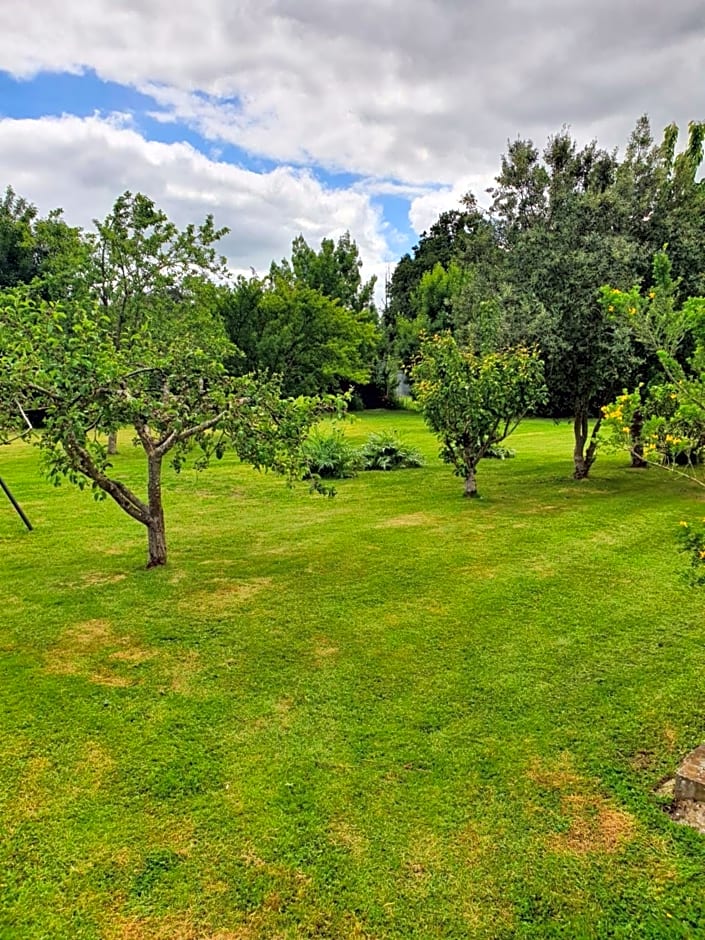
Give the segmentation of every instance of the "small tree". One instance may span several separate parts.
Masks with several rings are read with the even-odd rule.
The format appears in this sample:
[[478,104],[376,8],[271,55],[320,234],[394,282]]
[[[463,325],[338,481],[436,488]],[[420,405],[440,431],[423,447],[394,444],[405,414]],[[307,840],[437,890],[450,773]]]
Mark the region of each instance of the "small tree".
[[[195,298],[181,307],[178,331],[169,339],[152,329],[148,315],[118,350],[114,342],[114,320],[95,309],[38,303],[26,292],[12,291],[0,296],[0,427],[5,433],[21,421],[21,410],[44,408],[44,427],[35,440],[41,451],[45,471],[57,485],[64,477],[81,488],[90,485],[98,499],[109,495],[126,513],[148,528],[148,568],[166,564],[167,548],[161,485],[162,464],[167,457],[178,471],[195,447],[198,451],[197,463],[201,468],[231,445],[241,459],[258,468],[270,468],[291,477],[302,475],[305,465],[301,447],[308,431],[324,409],[324,402],[309,399],[281,400],[277,381],[256,381],[250,376],[234,378],[227,375],[222,360],[233,351],[214,312]],[[143,448],[147,465],[146,500],[114,475],[104,437],[126,423],[135,429],[135,444]]]
[[543,365],[534,350],[521,348],[479,356],[470,351],[460,349],[451,335],[446,333],[424,340],[420,358],[412,371],[417,397],[427,424],[439,437],[442,443],[441,458],[455,468],[455,473],[465,479],[464,496],[477,497],[476,473],[477,465],[493,446],[501,442],[514,431],[524,416],[544,399]]

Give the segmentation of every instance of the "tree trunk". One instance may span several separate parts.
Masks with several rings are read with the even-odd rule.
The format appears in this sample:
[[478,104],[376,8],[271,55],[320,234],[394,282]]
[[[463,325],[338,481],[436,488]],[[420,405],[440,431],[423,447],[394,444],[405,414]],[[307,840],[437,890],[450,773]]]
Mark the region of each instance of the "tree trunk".
[[644,458],[644,449],[641,437],[644,423],[641,411],[637,409],[634,413],[632,422],[630,428],[630,437],[631,445],[630,449],[631,457],[631,468],[644,468],[648,467],[648,463]]
[[465,481],[464,496],[473,498],[478,496],[477,486],[476,482],[475,467],[468,469],[467,475]]
[[109,455],[115,455],[118,453],[117,446],[117,432],[110,432],[108,439],[107,451]]
[[148,456],[148,498],[150,518],[148,526],[148,546],[149,558],[147,568],[165,565],[167,561],[167,552],[164,515],[162,503],[161,484],[161,470],[162,458],[153,454]]
[[576,410],[574,418],[574,471],[573,475],[574,479],[579,480],[588,478],[591,467],[595,461],[598,442],[597,434],[601,425],[601,418],[596,421],[591,434],[589,434],[589,419],[587,407],[579,406]]

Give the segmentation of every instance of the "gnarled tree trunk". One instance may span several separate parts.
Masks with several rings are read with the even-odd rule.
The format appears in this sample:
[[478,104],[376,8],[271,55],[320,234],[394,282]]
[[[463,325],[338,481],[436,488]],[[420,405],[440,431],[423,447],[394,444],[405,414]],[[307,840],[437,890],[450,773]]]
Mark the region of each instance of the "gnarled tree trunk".
[[589,419],[587,407],[577,407],[574,418],[574,470],[573,477],[577,480],[588,478],[590,470],[595,460],[598,441],[597,436],[601,423],[601,418],[597,419],[590,434],[589,429]]
[[631,464],[631,468],[644,468],[648,467],[648,463],[644,458],[644,448],[642,438],[642,434],[644,422],[642,412],[638,408],[634,413],[630,429],[630,442]]
[[464,496],[467,497],[478,497],[475,468],[469,468],[465,479]]
[[118,453],[117,446],[117,432],[110,432],[108,438],[107,451],[109,455],[114,455]]

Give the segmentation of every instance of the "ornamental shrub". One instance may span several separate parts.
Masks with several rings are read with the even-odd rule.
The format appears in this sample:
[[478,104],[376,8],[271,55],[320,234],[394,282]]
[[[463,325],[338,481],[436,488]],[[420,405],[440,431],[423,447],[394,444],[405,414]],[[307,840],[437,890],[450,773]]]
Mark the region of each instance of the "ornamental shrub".
[[418,450],[403,442],[396,433],[384,432],[372,433],[366,442],[358,451],[363,469],[368,470],[381,470],[385,471],[424,466],[423,457]]
[[317,430],[311,433],[304,444],[304,452],[308,468],[306,478],[335,479],[352,478],[360,467],[360,459],[358,454],[339,428],[335,428],[330,431]]

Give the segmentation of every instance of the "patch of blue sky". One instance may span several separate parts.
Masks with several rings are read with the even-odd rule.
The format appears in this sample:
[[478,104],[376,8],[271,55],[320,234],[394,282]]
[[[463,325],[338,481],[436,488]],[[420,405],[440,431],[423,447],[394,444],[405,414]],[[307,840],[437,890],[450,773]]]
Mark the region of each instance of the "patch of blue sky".
[[411,250],[412,246],[418,241],[418,237],[411,226],[409,218],[409,197],[384,194],[372,197],[372,203],[381,209],[382,215],[393,231],[394,235],[390,240],[390,246],[396,254],[397,250],[401,254]]
[[[134,128],[147,139],[168,144],[186,142],[211,160],[233,164],[257,173],[269,173],[282,163],[247,151],[230,142],[209,139],[187,124],[177,120],[160,120],[154,116],[162,110],[153,97],[129,86],[101,79],[91,69],[77,74],[44,72],[28,79],[17,79],[0,69],[0,116],[15,119],[36,119],[69,114],[85,118],[96,113],[107,116],[112,113],[130,114]],[[372,203],[379,207],[391,235],[390,248],[401,253],[410,249],[418,238],[409,225],[409,200],[403,195],[375,194],[373,183],[370,188]],[[332,190],[360,187],[366,189],[370,181],[361,175],[305,162],[291,161],[293,165],[309,170],[322,185]],[[238,98],[218,101],[237,108]]]
[[102,80],[90,71],[78,74],[43,72],[30,79],[15,79],[7,73],[0,71],[0,115],[16,119],[27,118],[34,119],[46,116],[58,116],[65,113],[85,117],[97,111],[105,113],[116,112],[138,113],[155,105],[152,99],[129,86]]

